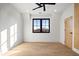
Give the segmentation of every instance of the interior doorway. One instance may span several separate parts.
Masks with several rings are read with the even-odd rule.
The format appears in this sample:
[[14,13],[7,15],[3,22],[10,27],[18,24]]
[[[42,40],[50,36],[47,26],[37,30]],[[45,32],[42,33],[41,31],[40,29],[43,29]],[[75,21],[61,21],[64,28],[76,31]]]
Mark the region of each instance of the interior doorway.
[[70,48],[72,48],[72,39],[73,31],[72,33],[73,29],[73,20],[71,15],[70,17],[66,18],[65,21],[65,45]]

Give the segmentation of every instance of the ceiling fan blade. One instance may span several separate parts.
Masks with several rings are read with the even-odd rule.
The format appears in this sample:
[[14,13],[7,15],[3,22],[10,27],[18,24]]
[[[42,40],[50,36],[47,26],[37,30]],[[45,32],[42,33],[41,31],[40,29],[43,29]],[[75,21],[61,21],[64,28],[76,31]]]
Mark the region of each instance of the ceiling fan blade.
[[35,10],[39,8],[40,8],[42,7],[39,7],[32,9]]
[[55,5],[57,3],[41,3],[39,4],[51,5]]
[[45,4],[43,4],[43,10],[46,11],[45,6]]

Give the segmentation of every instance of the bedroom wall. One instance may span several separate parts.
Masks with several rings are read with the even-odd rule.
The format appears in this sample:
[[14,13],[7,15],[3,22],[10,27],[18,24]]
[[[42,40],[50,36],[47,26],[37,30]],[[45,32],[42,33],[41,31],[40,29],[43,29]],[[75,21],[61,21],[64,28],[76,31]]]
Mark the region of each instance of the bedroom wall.
[[[53,14],[45,14],[47,13],[41,14],[35,14],[25,13],[24,16],[24,42],[59,42],[59,14],[51,13]],[[50,18],[50,33],[32,33],[32,19],[35,18]]]
[[[23,42],[23,30],[22,30],[23,26],[22,23],[23,21],[22,21],[22,16],[15,7],[10,4],[8,4],[6,3],[4,4],[2,3],[0,4],[0,49],[2,52],[4,49],[5,51],[11,49],[13,47],[19,44],[19,43]],[[16,35],[13,34],[14,32],[16,32]],[[10,33],[13,34],[11,37]],[[5,37],[7,37],[5,38]],[[15,27],[16,27],[16,28]],[[14,28],[15,28],[15,29]],[[14,30],[13,30],[14,29]],[[12,46],[11,46],[12,45]]]
[[[61,22],[60,27],[60,41],[62,44],[66,44],[64,43],[65,39],[65,35],[64,28],[65,30],[64,25],[65,18],[70,17],[68,16],[73,16],[73,24],[74,22],[74,4],[73,4],[67,8],[63,13],[61,17],[61,19],[60,24]],[[79,49],[74,48],[74,23],[73,25],[73,31],[72,44],[72,50],[79,54]]]
[[65,30],[64,25],[65,27],[64,22],[65,22],[65,18],[72,16],[74,17],[74,7],[72,3],[71,6],[70,6],[64,10],[64,11],[61,16],[60,25],[60,41],[62,44],[66,44],[64,43],[65,39],[65,33],[64,28]]

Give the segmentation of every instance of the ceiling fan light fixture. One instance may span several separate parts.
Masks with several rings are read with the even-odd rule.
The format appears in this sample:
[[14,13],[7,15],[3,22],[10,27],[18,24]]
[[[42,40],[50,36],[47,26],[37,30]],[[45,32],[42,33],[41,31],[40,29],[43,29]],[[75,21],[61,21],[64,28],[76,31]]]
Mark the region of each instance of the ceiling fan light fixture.
[[44,5],[55,5],[57,3],[37,3],[35,4],[39,6],[33,9],[34,10],[35,10],[39,8],[43,7],[43,11],[46,11],[46,6]]

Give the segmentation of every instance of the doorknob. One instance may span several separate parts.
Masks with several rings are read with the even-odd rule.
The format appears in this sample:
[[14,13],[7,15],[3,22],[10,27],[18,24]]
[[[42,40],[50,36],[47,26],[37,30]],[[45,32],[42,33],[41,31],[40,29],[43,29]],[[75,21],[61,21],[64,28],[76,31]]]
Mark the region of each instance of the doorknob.
[[72,32],[69,33],[72,34]]

